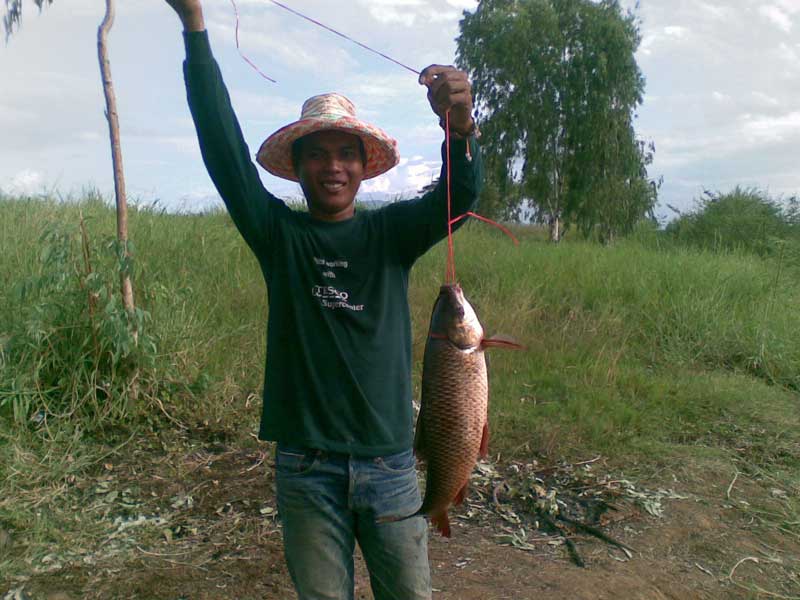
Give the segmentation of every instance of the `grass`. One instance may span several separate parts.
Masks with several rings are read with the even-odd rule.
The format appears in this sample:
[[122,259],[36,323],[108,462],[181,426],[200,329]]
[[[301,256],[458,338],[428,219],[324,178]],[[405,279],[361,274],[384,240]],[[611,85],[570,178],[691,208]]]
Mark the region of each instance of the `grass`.
[[[773,261],[741,253],[722,254],[669,246],[659,249],[632,239],[610,247],[575,241],[558,245],[544,243],[536,230],[521,228],[522,243],[517,249],[491,229],[472,224],[459,233],[456,250],[459,279],[489,331],[513,334],[529,348],[523,353],[492,351],[493,427],[516,433],[497,442],[503,452],[525,442],[523,432],[551,426],[571,428],[572,441],[556,444],[553,451],[612,448],[625,452],[657,432],[672,440],[672,428],[722,410],[743,394],[716,392],[728,382],[737,390],[745,380],[751,396],[794,401],[800,386],[800,345],[794,332],[800,331],[800,286],[795,273]],[[253,414],[232,416],[242,399],[260,390],[264,357],[264,328],[267,312],[263,281],[258,266],[225,214],[172,215],[136,210],[131,216],[131,237],[136,243],[136,288],[138,304],[152,316],[149,329],[159,335],[158,357],[169,361],[198,392],[183,397],[203,420],[250,419],[247,427],[255,427]],[[20,308],[10,292],[16,282],[39,271],[38,233],[52,221],[76,229],[82,211],[92,237],[99,238],[113,231],[113,213],[97,200],[75,205],[36,201],[0,202],[0,333],[10,330]],[[413,272],[410,292],[416,366],[420,362],[427,322],[442,276],[445,248],[438,246],[418,263]],[[179,397],[168,408],[181,412]]]
[[[456,236],[458,278],[489,332],[511,334],[528,347],[524,352],[493,350],[490,357],[492,453],[510,457],[540,456],[552,460],[605,454],[618,466],[637,462],[654,468],[677,457],[710,455],[731,458],[743,469],[797,495],[800,488],[800,281],[794,268],[777,259],[733,251],[717,252],[682,247],[652,232],[606,247],[574,240],[551,246],[536,228],[517,228],[522,243],[517,249],[493,229],[471,223]],[[131,237],[136,243],[135,289],[138,304],[151,315],[146,328],[157,338],[153,377],[160,380],[142,411],[110,428],[65,419],[48,424],[48,431],[18,424],[0,407],[0,522],[57,542],[60,521],[12,501],[47,490],[56,499],[68,478],[99,466],[104,455],[137,431],[168,433],[171,429],[203,427],[223,429],[240,444],[254,444],[265,353],[266,294],[259,267],[225,213],[171,215],[145,210],[131,211]],[[92,239],[98,242],[115,230],[113,212],[97,199],[72,204],[38,200],[0,199],[0,341],[14,329],[25,309],[11,292],[20,280],[42,273],[40,233],[51,222],[75,232],[82,212]],[[430,311],[443,275],[445,251],[441,244],[421,259],[413,271],[410,289],[416,388]],[[782,519],[797,536],[798,506],[790,502]],[[23,369],[5,360],[6,375]]]

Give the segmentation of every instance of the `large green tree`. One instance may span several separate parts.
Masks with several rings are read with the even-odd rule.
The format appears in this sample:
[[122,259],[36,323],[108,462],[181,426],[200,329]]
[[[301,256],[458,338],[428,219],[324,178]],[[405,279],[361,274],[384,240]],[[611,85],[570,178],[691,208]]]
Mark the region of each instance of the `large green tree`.
[[625,231],[650,212],[655,204],[657,185],[646,178],[654,147],[637,140],[633,126],[636,108],[643,102],[644,80],[634,56],[641,40],[635,14],[623,11],[617,0],[482,0],[474,13],[464,12],[457,50],[457,64],[470,72],[486,158],[488,180],[482,210],[513,217],[525,214],[550,226],[551,238],[557,242],[564,227],[574,224],[587,234],[598,229],[605,240]]

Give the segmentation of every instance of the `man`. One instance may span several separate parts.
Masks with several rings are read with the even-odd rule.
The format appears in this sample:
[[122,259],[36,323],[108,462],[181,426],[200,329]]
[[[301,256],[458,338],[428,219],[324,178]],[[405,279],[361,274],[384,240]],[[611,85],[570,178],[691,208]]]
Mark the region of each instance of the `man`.
[[[267,358],[260,439],[276,441],[276,483],[287,565],[301,600],[353,599],[353,550],[357,540],[365,558],[376,600],[431,598],[426,525],[422,517],[378,523],[380,517],[413,514],[421,506],[412,447],[411,340],[407,290],[409,271],[416,259],[447,233],[446,169],[435,191],[413,201],[395,203],[377,211],[355,211],[354,200],[361,181],[388,171],[399,162],[395,141],[384,132],[356,118],[354,105],[338,94],[319,95],[304,103],[300,120],[280,129],[262,144],[256,160],[271,173],[300,183],[308,205],[308,213],[292,210],[264,189],[245,143],[217,65],[211,53],[199,0],[167,0],[183,22],[187,56],[184,67],[189,102],[206,167],[242,236],[258,258],[268,288]],[[482,180],[479,149],[475,141],[470,86],[466,74],[451,67],[431,66],[423,71],[419,81],[427,86],[431,107],[442,121],[450,108],[453,217],[474,206]]]

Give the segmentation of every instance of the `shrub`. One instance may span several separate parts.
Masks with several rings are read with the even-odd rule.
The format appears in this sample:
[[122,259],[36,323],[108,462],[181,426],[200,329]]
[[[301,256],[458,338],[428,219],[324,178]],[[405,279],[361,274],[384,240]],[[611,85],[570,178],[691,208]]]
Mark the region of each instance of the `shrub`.
[[39,272],[17,283],[9,297],[15,316],[6,332],[0,338],[0,414],[11,414],[17,423],[43,423],[50,419],[80,419],[84,428],[117,422],[131,415],[134,399],[152,392],[157,380],[153,374],[156,354],[156,341],[147,328],[149,314],[139,309],[128,315],[119,296],[119,275],[121,270],[132,271],[131,259],[120,253],[116,239],[108,239],[99,244],[90,242],[82,217],[80,229],[59,224],[47,226],[40,237]]
[[796,200],[790,200],[787,208],[772,199],[765,192],[751,188],[747,189],[738,187],[728,193],[706,191],[693,212],[683,214],[667,226],[666,232],[679,242],[709,250],[742,250],[764,256],[774,255],[782,252],[781,246],[787,242],[797,243],[800,239],[800,221],[797,214]]

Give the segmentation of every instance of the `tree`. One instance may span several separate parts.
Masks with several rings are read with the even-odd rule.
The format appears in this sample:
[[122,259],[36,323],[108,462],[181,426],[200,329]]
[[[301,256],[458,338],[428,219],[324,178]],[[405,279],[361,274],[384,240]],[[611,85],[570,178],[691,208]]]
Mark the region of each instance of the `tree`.
[[[5,0],[6,8],[6,14],[3,20],[6,38],[7,43],[15,25],[19,26],[21,20],[22,10],[22,0]],[[52,4],[52,0],[33,0],[36,6],[39,8],[40,12],[45,4]]]
[[488,187],[505,200],[504,213],[513,218],[525,211],[550,227],[552,241],[558,241],[564,228],[574,223],[586,236],[599,227],[605,240],[625,231],[653,210],[658,185],[647,180],[647,168],[655,148],[636,139],[633,123],[636,107],[642,103],[644,80],[633,55],[641,42],[636,17],[630,12],[624,15],[617,0],[482,0],[474,13],[464,12],[457,44],[457,64],[470,72],[485,151]]
[[[117,220],[117,236],[120,261],[120,287],[123,304],[128,315],[133,316],[135,309],[130,272],[131,255],[129,250],[127,216],[127,200],[122,160],[120,133],[116,102],[107,49],[107,36],[113,24],[115,12],[114,0],[105,0],[106,12],[103,20],[98,29],[98,57],[106,105],[106,118],[108,122],[113,166]],[[7,42],[14,29],[20,25],[22,12],[22,0],[6,0],[6,14],[3,19]],[[52,0],[33,0],[40,11],[45,4],[52,4]]]

